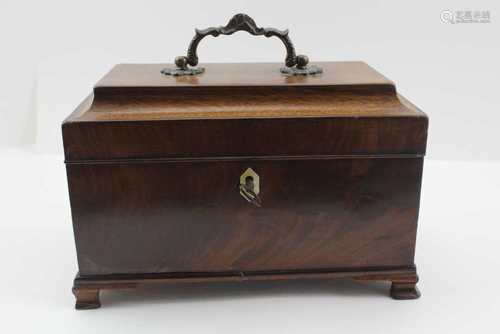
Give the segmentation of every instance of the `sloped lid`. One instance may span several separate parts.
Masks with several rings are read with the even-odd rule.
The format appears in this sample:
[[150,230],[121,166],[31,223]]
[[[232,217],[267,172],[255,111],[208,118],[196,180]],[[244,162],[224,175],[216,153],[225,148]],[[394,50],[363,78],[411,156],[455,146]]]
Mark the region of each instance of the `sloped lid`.
[[96,96],[104,96],[110,93],[146,93],[150,92],[165,93],[173,92],[178,93],[190,92],[194,89],[198,90],[209,89],[213,92],[226,88],[263,87],[281,87],[285,89],[293,87],[311,88],[316,87],[329,87],[329,89],[356,92],[362,90],[377,92],[394,92],[395,88],[392,82],[363,62],[321,62],[315,64],[323,68],[323,73],[316,75],[283,75],[280,71],[281,63],[240,63],[210,64],[200,65],[206,69],[204,73],[191,76],[171,76],[162,74],[161,70],[166,67],[174,65],[158,64],[118,64],[103,78],[96,85],[94,91]]
[[393,83],[363,62],[325,62],[314,64],[323,67],[323,74],[311,76],[286,76],[279,72],[281,64],[275,63],[247,64],[205,64],[205,73],[194,76],[167,76],[160,73],[167,64],[123,64],[115,66],[94,88],[93,94],[63,123],[63,135],[67,161],[80,160],[183,158],[219,156],[318,155],[424,154],[427,129],[427,116],[398,94]]

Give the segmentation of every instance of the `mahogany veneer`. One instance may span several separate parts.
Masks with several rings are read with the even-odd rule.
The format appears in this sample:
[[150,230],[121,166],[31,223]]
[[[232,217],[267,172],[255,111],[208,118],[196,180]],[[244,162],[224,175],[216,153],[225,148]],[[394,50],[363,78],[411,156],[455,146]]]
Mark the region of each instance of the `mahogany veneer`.
[[[70,198],[79,269],[73,288],[79,310],[100,307],[99,290],[133,288],[149,283],[160,283],[351,277],[358,280],[386,280],[392,282],[391,296],[397,299],[411,299],[419,297],[414,257],[423,163],[426,146],[428,120],[425,114],[397,93],[393,83],[362,62],[316,63],[324,69],[324,74],[313,76],[284,76],[279,71],[280,64],[205,64],[206,72],[200,76],[172,77],[159,73],[167,64],[119,64],[96,85],[93,92],[62,125]],[[249,167],[259,178],[251,178],[250,201],[240,177]],[[255,183],[259,181],[260,193],[253,192]]]

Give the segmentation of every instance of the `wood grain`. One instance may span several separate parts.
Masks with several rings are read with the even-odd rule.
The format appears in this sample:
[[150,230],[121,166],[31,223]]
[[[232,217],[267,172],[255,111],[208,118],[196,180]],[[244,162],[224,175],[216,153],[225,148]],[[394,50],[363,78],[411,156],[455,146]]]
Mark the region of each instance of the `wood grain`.
[[[413,266],[422,159],[412,158],[382,159],[356,159],[310,160],[176,162],[84,164],[67,166],[80,273],[85,276],[118,273],[203,272],[372,267]],[[260,176],[262,207],[258,208],[247,203],[238,190],[239,177],[249,166]]]
[[77,275],[74,281],[73,290],[76,300],[75,308],[80,310],[100,308],[99,291],[104,290],[128,290],[137,289],[147,285],[158,284],[205,284],[215,282],[237,282],[294,280],[351,278],[358,281],[387,281],[392,282],[390,293],[392,298],[400,300],[418,298],[420,294],[415,286],[418,279],[416,268],[413,266],[394,269],[369,268],[352,271],[347,269],[334,271],[330,270],[301,271],[245,272],[199,273],[174,273],[152,274],[138,274],[87,276]]
[[[279,64],[206,64],[206,73],[198,77],[168,77],[159,73],[166,64],[118,65],[96,85],[92,93],[64,122],[62,128],[74,231],[80,272],[73,285],[78,308],[98,308],[100,289],[133,288],[147,283],[324,277],[351,277],[361,280],[387,280],[392,282],[391,296],[405,300],[418,297],[414,257],[423,163],[426,147],[428,120],[425,114],[396,92],[394,84],[362,62],[333,62],[318,64],[326,70],[323,75],[311,77],[286,77],[279,73]],[[252,206],[238,193],[239,176],[250,166],[260,177],[261,207]]]
[[357,90],[368,86],[377,91],[394,92],[394,84],[382,75],[363,62],[318,62],[313,64],[323,67],[323,74],[311,76],[286,76],[280,73],[281,63],[227,63],[199,64],[206,69],[204,74],[193,76],[166,76],[160,73],[163,68],[176,66],[172,64],[118,64],[102,79],[95,86],[96,96],[118,90],[129,93],[136,92],[142,94],[150,88],[157,88],[156,92],[169,93],[185,93],[193,90],[189,88],[210,88],[264,87],[270,88],[277,87],[286,90],[295,86],[308,87],[328,86],[332,88]]
[[196,83],[183,83],[182,79],[160,75],[159,70],[163,65],[118,65],[95,87],[94,92],[63,124],[63,136],[67,161],[122,159],[145,159],[183,157],[297,155],[320,155],[425,154],[428,121],[426,115],[395,92],[394,84],[363,63],[357,62],[322,63],[327,71],[320,77],[294,77],[294,83],[286,82],[287,78],[270,70],[279,64],[215,64],[207,69],[207,73]]

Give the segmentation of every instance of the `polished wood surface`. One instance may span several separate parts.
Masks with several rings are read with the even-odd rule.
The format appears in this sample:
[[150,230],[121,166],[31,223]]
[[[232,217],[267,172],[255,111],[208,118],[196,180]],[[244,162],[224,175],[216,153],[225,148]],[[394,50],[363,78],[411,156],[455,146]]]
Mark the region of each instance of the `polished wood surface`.
[[427,132],[427,119],[410,117],[366,118],[344,117],[340,118],[319,118],[241,119],[172,121],[98,122],[65,123],[63,130],[66,160],[72,162],[95,160],[130,159],[190,158],[199,157],[239,157],[345,155],[424,155]]
[[[409,299],[418,297],[414,259],[423,159],[426,148],[428,119],[425,114],[397,93],[394,84],[362,62],[320,63],[327,70],[319,77],[287,77],[279,74],[279,64],[208,64],[204,76],[178,78],[162,76],[159,72],[165,65],[119,65],[97,84],[92,94],[67,118],[62,127],[74,230],[80,274],[74,282],[78,308],[99,307],[99,289],[132,287],[147,282],[192,280],[199,281],[226,280],[244,277],[259,279],[347,275],[359,279],[379,279],[392,281],[391,295],[395,298]],[[261,207],[252,206],[240,194],[238,188],[240,175],[250,166],[260,177]]]
[[295,88],[291,91],[285,92],[276,91],[262,87],[254,89],[250,92],[238,92],[234,88],[221,95],[195,94],[188,99],[185,95],[157,96],[145,95],[141,96],[109,95],[99,98],[93,95],[88,98],[92,100],[92,107],[78,117],[69,121],[88,122],[111,121],[161,121],[215,119],[249,119],[303,118],[382,117],[404,117],[425,118],[424,114],[409,104],[400,95],[390,94],[368,94],[341,92],[332,93],[321,88]]
[[172,64],[118,64],[102,79],[95,86],[96,95],[105,94],[109,92],[120,90],[127,93],[134,92],[143,93],[149,88],[161,88],[160,92],[188,92],[190,88],[217,87],[221,89],[243,87],[273,87],[290,88],[294,86],[310,87],[317,86],[329,86],[333,88],[346,88],[354,90],[368,86],[373,89],[394,92],[394,84],[382,75],[363,62],[318,62],[313,64],[323,67],[323,74],[311,76],[286,76],[280,73],[281,63],[225,63],[203,64],[198,65],[205,68],[205,73],[194,76],[166,76],[160,73],[163,68],[176,66]]
[[101,307],[99,295],[101,290],[128,290],[140,288],[145,285],[158,284],[175,284],[179,283],[186,284],[221,282],[238,282],[290,280],[351,278],[358,281],[391,281],[390,297],[401,300],[418,298],[420,294],[415,285],[418,281],[418,276],[416,272],[416,268],[412,266],[407,268],[391,269],[377,269],[369,268],[362,270],[351,271],[346,269],[334,271],[330,270],[303,271],[259,272],[187,273],[139,274],[90,276],[86,277],[78,274],[74,281],[73,292],[76,298],[76,310],[95,309]]
[[[357,62],[322,63],[327,71],[319,77],[293,77],[294,83],[287,83],[287,77],[270,70],[278,64],[213,64],[202,77],[173,77],[162,75],[159,71],[163,65],[118,65],[95,87],[94,91],[63,124],[63,136],[67,161],[105,160],[110,159],[144,159],[225,156],[364,155],[413,154],[424,155],[427,135],[427,117],[423,112],[395,92],[394,85],[364,63]],[[196,84],[177,82],[190,79],[201,81]],[[247,83],[244,81],[245,73],[253,79]],[[220,86],[223,81],[232,86]],[[161,90],[147,90],[155,87]],[[176,91],[163,91],[168,88]]]
[[[97,275],[117,273],[205,272],[373,267],[392,267],[413,265],[414,247],[414,236],[416,232],[422,158],[379,159],[350,159],[310,160],[177,162],[85,164],[68,166],[69,187],[73,197],[72,207],[80,270],[81,275]],[[260,176],[262,207],[251,206],[240,194],[237,187],[240,176],[249,166]]]

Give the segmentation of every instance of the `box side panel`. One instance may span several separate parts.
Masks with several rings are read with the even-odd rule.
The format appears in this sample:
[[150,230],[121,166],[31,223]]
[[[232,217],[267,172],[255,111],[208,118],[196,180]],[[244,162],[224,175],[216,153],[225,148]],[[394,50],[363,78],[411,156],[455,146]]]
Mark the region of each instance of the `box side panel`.
[[[412,266],[414,256],[422,165],[422,158],[356,158],[350,159],[290,160],[256,161],[251,160],[182,162],[178,161],[94,163],[90,164],[68,164],[68,175],[80,271],[82,275],[142,273],[258,271]],[[259,175],[261,207],[254,206],[242,197],[238,188],[241,174],[250,167]]]
[[425,154],[427,131],[427,117],[340,117],[338,118],[296,118],[274,119],[232,119],[202,120],[111,122],[83,122],[67,123],[63,127],[66,161],[77,161],[123,159],[135,159],[213,157],[280,156],[297,155],[365,155],[402,154]]

